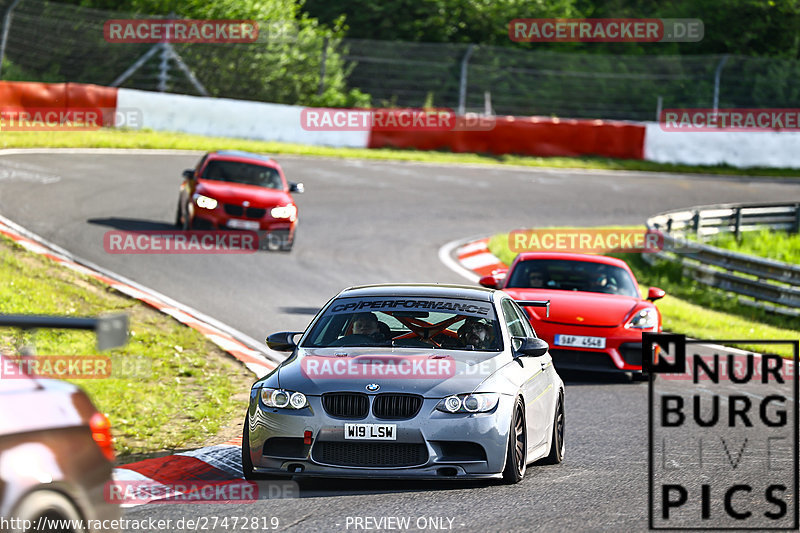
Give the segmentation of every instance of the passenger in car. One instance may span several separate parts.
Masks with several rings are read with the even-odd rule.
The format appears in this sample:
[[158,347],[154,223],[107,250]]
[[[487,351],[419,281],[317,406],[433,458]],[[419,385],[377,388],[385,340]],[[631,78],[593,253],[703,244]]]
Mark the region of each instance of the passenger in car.
[[468,317],[465,322],[458,330],[458,337],[465,347],[470,345],[477,349],[487,349],[491,346],[492,340],[492,332],[490,327],[476,318]]

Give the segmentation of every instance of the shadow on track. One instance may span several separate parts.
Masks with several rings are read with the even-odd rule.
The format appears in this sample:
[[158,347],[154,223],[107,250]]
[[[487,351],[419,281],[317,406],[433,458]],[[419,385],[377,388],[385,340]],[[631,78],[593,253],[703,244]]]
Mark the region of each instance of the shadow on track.
[[176,230],[175,224],[165,223],[167,222],[127,218],[110,217],[108,218],[95,218],[86,220],[88,223],[98,225],[110,227],[118,230],[129,231],[153,231]]
[[466,481],[444,480],[387,480],[353,479],[305,478],[295,479],[300,488],[300,498],[338,497],[345,495],[386,494],[408,492],[429,492],[471,489],[492,487],[499,484],[499,480],[474,480]]

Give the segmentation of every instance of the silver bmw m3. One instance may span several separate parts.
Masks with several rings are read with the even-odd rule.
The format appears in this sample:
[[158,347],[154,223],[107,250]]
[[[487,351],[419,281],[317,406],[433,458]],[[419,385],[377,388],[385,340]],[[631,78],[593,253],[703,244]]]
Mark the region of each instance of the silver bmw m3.
[[[242,462],[246,479],[288,476],[315,476],[381,478],[501,478],[510,483],[521,481],[530,462],[560,463],[564,455],[564,386],[552,363],[547,343],[538,338],[520,305],[501,291],[456,285],[406,284],[361,286],[344,290],[326,304],[304,332],[284,332],[270,335],[266,341],[272,349],[292,353],[281,365],[253,385],[243,431]],[[524,302],[524,305],[548,307],[550,302]]]

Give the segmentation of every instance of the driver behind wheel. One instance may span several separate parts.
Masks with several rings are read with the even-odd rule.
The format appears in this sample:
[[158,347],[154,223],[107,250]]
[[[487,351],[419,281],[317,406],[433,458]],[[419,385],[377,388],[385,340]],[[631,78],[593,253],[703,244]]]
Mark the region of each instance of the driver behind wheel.
[[608,293],[613,294],[618,293],[617,283],[616,279],[611,272],[608,271],[602,264],[597,270],[592,279],[590,284],[589,291],[594,292]]
[[363,335],[368,336],[377,341],[385,341],[386,337],[381,331],[378,318],[374,313],[369,312],[367,313],[360,313],[355,316],[352,325],[352,333],[355,335]]

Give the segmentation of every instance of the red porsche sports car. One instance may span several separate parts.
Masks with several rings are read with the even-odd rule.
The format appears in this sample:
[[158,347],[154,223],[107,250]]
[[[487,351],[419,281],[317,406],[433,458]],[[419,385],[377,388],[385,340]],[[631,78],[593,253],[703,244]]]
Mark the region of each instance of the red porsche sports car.
[[176,216],[176,225],[185,229],[236,229],[256,231],[265,235],[267,243],[288,252],[293,246],[298,209],[290,193],[303,193],[303,184],[288,182],[277,162],[267,156],[239,151],[217,151],[206,154],[194,169],[184,170]]
[[575,253],[549,253],[536,252],[519,254],[511,266],[504,280],[491,276],[482,277],[479,284],[492,288],[501,288],[516,300],[551,300],[550,317],[542,308],[524,307],[538,335],[551,345],[550,352],[557,368],[590,370],[608,372],[630,372],[637,378],[642,378],[641,338],[644,331],[660,332],[662,328],[661,314],[653,302],[666,294],[663,290],[651,286],[646,298],[642,298],[638,284],[628,265],[621,260],[604,256]]

